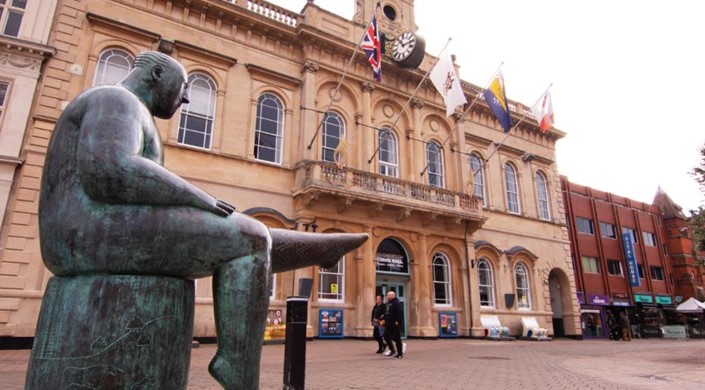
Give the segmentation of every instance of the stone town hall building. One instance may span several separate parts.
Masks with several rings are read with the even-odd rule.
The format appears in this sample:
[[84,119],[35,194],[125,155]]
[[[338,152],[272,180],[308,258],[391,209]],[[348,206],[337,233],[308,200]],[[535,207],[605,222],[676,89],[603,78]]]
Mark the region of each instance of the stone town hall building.
[[[352,21],[326,11],[310,0],[298,14],[258,0],[59,0],[47,45],[57,51],[45,61],[31,108],[12,186],[6,201],[0,240],[0,336],[33,337],[42,293],[50,274],[43,264],[39,250],[37,223],[39,180],[49,137],[62,108],[80,92],[95,85],[117,82],[129,70],[137,53],[148,49],[166,52],[183,64],[189,75],[190,103],[171,119],[157,121],[165,147],[166,167],[271,227],[328,232],[366,232],[371,239],[331,269],[310,268],[275,275],[270,305],[273,315],[285,309],[286,297],[298,293],[299,280],[312,279],[309,322],[311,336],[369,337],[372,332],[369,319],[375,295],[394,288],[405,303],[405,334],[412,337],[439,337],[439,313],[454,313],[459,336],[482,336],[481,315],[496,315],[514,336],[521,332],[521,316],[533,316],[554,335],[580,335],[579,313],[561,190],[555,155],[556,142],[566,134],[556,129],[542,134],[532,120],[521,123],[502,144],[505,135],[484,102],[479,101],[466,116],[446,117],[443,102],[431,83],[425,83],[403,113],[403,108],[434,59],[422,51],[418,68],[400,67],[387,55],[383,60],[383,81],[375,83],[367,60],[359,52],[337,94],[333,92],[375,6],[375,0],[358,0]],[[380,29],[390,40],[407,31],[415,33],[414,0],[383,0],[379,20]],[[215,336],[210,278],[197,281],[195,336]],[[346,163],[337,165],[332,157],[342,139],[347,144]],[[463,81],[468,102],[483,90]],[[518,120],[529,108],[512,101],[511,112]],[[326,313],[340,313],[340,318],[326,317]],[[471,182],[471,168],[478,171]]]

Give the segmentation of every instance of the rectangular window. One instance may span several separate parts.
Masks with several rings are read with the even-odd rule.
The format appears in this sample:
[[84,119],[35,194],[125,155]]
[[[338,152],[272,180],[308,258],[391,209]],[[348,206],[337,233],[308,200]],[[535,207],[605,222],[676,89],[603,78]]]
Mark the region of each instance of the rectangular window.
[[628,233],[631,235],[632,239],[635,244],[639,242],[638,237],[636,230],[633,229],[628,227],[623,227],[622,229],[622,233]]
[[337,264],[330,268],[325,269],[320,267],[319,276],[319,291],[318,296],[319,300],[328,300],[343,301],[344,293],[344,266],[345,258],[343,257]]
[[580,217],[576,217],[576,223],[578,232],[586,234],[594,235],[594,227],[593,222],[591,219]]
[[657,280],[662,281],[665,279],[664,276],[663,268],[661,267],[655,266],[651,266],[650,269],[651,276],[652,280]]
[[608,270],[609,275],[618,276],[623,276],[622,262],[618,260],[607,260],[607,264]]
[[20,28],[27,3],[27,0],[0,0],[0,28],[2,28],[2,34],[8,36],[17,37],[19,34]]
[[645,246],[656,247],[656,238],[655,234],[651,232],[643,231],[642,234],[644,240],[644,244]]
[[669,254],[668,248],[666,244],[664,244],[662,245],[664,253],[664,254],[668,256]]
[[582,258],[583,272],[588,273],[600,273],[600,269],[598,259],[594,257],[588,256],[582,256]]
[[644,268],[642,264],[638,264],[638,268],[639,278],[641,279],[645,279],[645,277]]
[[605,222],[599,222],[600,226],[601,236],[605,238],[617,239],[615,225]]

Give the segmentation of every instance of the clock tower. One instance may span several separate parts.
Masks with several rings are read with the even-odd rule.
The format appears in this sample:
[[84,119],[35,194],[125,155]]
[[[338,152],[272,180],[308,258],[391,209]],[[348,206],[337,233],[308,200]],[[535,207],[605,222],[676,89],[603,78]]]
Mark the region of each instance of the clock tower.
[[[385,48],[385,55],[402,68],[417,68],[423,60],[425,53],[425,41],[415,33],[418,29],[414,20],[414,0],[381,0],[378,16],[378,27],[386,39]],[[356,6],[353,21],[362,25],[368,23],[378,1],[374,0],[356,0]]]

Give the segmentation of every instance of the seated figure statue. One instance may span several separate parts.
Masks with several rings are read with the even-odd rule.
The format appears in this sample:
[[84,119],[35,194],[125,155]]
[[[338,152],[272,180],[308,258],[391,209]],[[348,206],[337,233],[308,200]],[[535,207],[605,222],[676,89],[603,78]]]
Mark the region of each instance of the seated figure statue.
[[187,74],[182,66],[169,56],[158,52],[144,52],[137,56],[134,67],[124,79],[114,86],[100,86],[87,90],[68,105],[57,122],[48,149],[41,186],[39,224],[43,260],[51,272],[58,276],[99,274],[118,275],[153,275],[189,278],[212,276],[218,350],[209,367],[211,374],[226,388],[258,388],[260,356],[269,301],[270,273],[313,265],[332,266],[344,254],[361,245],[368,237],[364,234],[319,234],[269,229],[256,220],[237,212],[230,204],[217,199],[163,167],[163,149],[154,117],[170,119],[183,103],[188,103]]

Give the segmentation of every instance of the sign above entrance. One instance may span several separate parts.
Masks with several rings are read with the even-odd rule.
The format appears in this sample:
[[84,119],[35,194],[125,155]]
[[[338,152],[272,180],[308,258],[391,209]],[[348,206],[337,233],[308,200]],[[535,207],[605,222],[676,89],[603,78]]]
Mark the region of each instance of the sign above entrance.
[[669,304],[669,305],[673,303],[671,297],[669,296],[661,296],[657,295],[655,298],[655,302],[658,304]]
[[634,297],[634,301],[638,303],[638,302],[645,303],[653,303],[653,298],[651,294],[635,294]]
[[409,274],[408,257],[403,247],[397,242],[391,239],[384,239],[379,246],[375,258],[377,272],[401,274],[407,275]]

